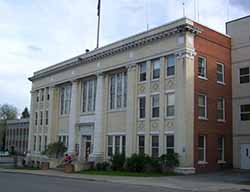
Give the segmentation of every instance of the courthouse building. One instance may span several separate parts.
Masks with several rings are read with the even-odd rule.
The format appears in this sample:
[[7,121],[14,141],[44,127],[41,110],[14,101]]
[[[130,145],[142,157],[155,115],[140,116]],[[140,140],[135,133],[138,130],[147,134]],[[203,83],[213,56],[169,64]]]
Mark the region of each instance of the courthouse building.
[[29,127],[29,118],[25,118],[27,119],[22,119],[8,120],[7,123],[6,131],[5,148],[9,150],[7,151],[11,151],[13,149],[18,153],[16,154],[24,155],[28,150],[28,145]]
[[231,21],[226,24],[227,29],[227,33],[231,36],[232,40],[232,67],[233,71],[232,75],[233,95],[233,135],[234,167],[244,169],[250,169],[250,54],[250,16],[249,16]]
[[178,20],[91,51],[36,72],[29,78],[32,82],[31,99],[31,110],[29,148],[33,157],[38,157],[48,144],[59,140],[65,143],[69,152],[76,155],[80,162],[109,160],[114,153],[124,153],[129,156],[134,153],[144,153],[154,157],[175,151],[180,155],[180,166],[178,170],[183,172],[208,171],[231,165],[232,161],[231,80],[231,38],[206,27],[186,18]]

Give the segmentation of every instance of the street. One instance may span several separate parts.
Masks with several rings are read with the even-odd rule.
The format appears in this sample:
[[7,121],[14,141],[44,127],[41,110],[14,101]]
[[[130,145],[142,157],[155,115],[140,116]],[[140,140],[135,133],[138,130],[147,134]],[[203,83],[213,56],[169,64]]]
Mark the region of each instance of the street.
[[158,192],[162,191],[167,192],[186,192],[184,191],[176,190],[158,187],[142,186],[112,183],[106,182],[98,182],[89,180],[85,180],[65,178],[46,176],[41,176],[16,173],[0,173],[0,180],[1,192],[28,192],[26,191],[33,192],[46,192],[50,191],[57,192],[100,192],[98,191],[107,192],[153,192],[151,191]]

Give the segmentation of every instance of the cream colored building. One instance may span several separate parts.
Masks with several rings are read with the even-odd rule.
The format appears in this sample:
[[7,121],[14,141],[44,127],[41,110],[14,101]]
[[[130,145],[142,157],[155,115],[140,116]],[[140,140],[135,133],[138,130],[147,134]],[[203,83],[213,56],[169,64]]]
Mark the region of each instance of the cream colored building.
[[194,90],[194,36],[200,32],[189,19],[183,18],[140,34],[122,40],[67,60],[36,72],[30,79],[32,83],[31,98],[31,113],[29,139],[29,149],[34,157],[38,157],[48,144],[61,140],[68,148],[68,153],[75,154],[79,161],[100,161],[109,159],[112,154],[124,152],[128,156],[139,151],[156,157],[173,150],[180,154],[181,165],[180,169],[190,172],[194,172]]
[[232,67],[233,107],[233,141],[234,149],[233,147],[234,155],[234,168],[250,169],[250,16],[246,17],[231,21],[226,24],[227,29],[227,33],[231,36],[232,40]]

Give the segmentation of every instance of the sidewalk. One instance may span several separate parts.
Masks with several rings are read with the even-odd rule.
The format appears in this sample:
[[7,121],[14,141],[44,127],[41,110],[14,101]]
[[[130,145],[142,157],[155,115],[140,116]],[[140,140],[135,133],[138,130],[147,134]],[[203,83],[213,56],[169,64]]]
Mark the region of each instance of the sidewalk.
[[[246,185],[242,185],[236,184],[220,181],[212,181],[209,179],[204,179],[204,174],[202,179],[195,179],[200,177],[199,175],[185,176],[179,176],[157,177],[129,177],[107,176],[90,175],[80,174],[66,174],[62,172],[53,170],[48,170],[44,171],[40,170],[24,170],[4,169],[0,169],[0,172],[13,173],[31,174],[43,176],[59,177],[73,179],[80,179],[92,181],[119,183],[137,185],[144,185],[161,187],[165,187],[171,189],[188,190],[200,192],[213,192],[217,191],[222,192],[238,192],[242,190],[246,191],[250,190],[250,186]],[[210,177],[209,174],[205,177]]]

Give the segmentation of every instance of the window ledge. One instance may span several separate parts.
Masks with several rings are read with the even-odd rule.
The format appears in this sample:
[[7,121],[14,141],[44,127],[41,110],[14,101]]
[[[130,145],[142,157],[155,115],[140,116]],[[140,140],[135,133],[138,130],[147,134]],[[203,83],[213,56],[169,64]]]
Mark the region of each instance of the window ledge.
[[146,81],[138,81],[138,84],[146,84],[148,82]]
[[95,115],[95,112],[81,112],[80,115],[83,116]]
[[226,83],[225,82],[217,81],[217,84],[222,85],[226,85]]
[[160,117],[151,117],[150,120],[160,120]]
[[151,79],[151,82],[155,82],[160,81],[160,78],[156,78],[158,79]]
[[125,108],[121,108],[123,109],[113,109],[108,111],[109,113],[120,112],[126,112],[128,110]]
[[209,119],[206,117],[198,117],[199,120],[203,120],[207,121]]
[[217,119],[217,122],[221,123],[225,123],[226,121],[223,119]]
[[223,160],[219,160],[218,159],[217,164],[226,164],[227,162]]
[[209,163],[205,161],[204,161],[198,161],[199,166],[200,165],[205,165]]
[[208,78],[206,77],[198,76],[198,78],[204,80],[208,80]]
[[175,119],[175,116],[166,116],[165,119],[167,120],[171,120]]
[[145,121],[145,118],[138,118],[138,121]]
[[170,75],[172,76],[166,76],[165,79],[168,80],[166,79],[171,79],[175,78],[175,75]]

